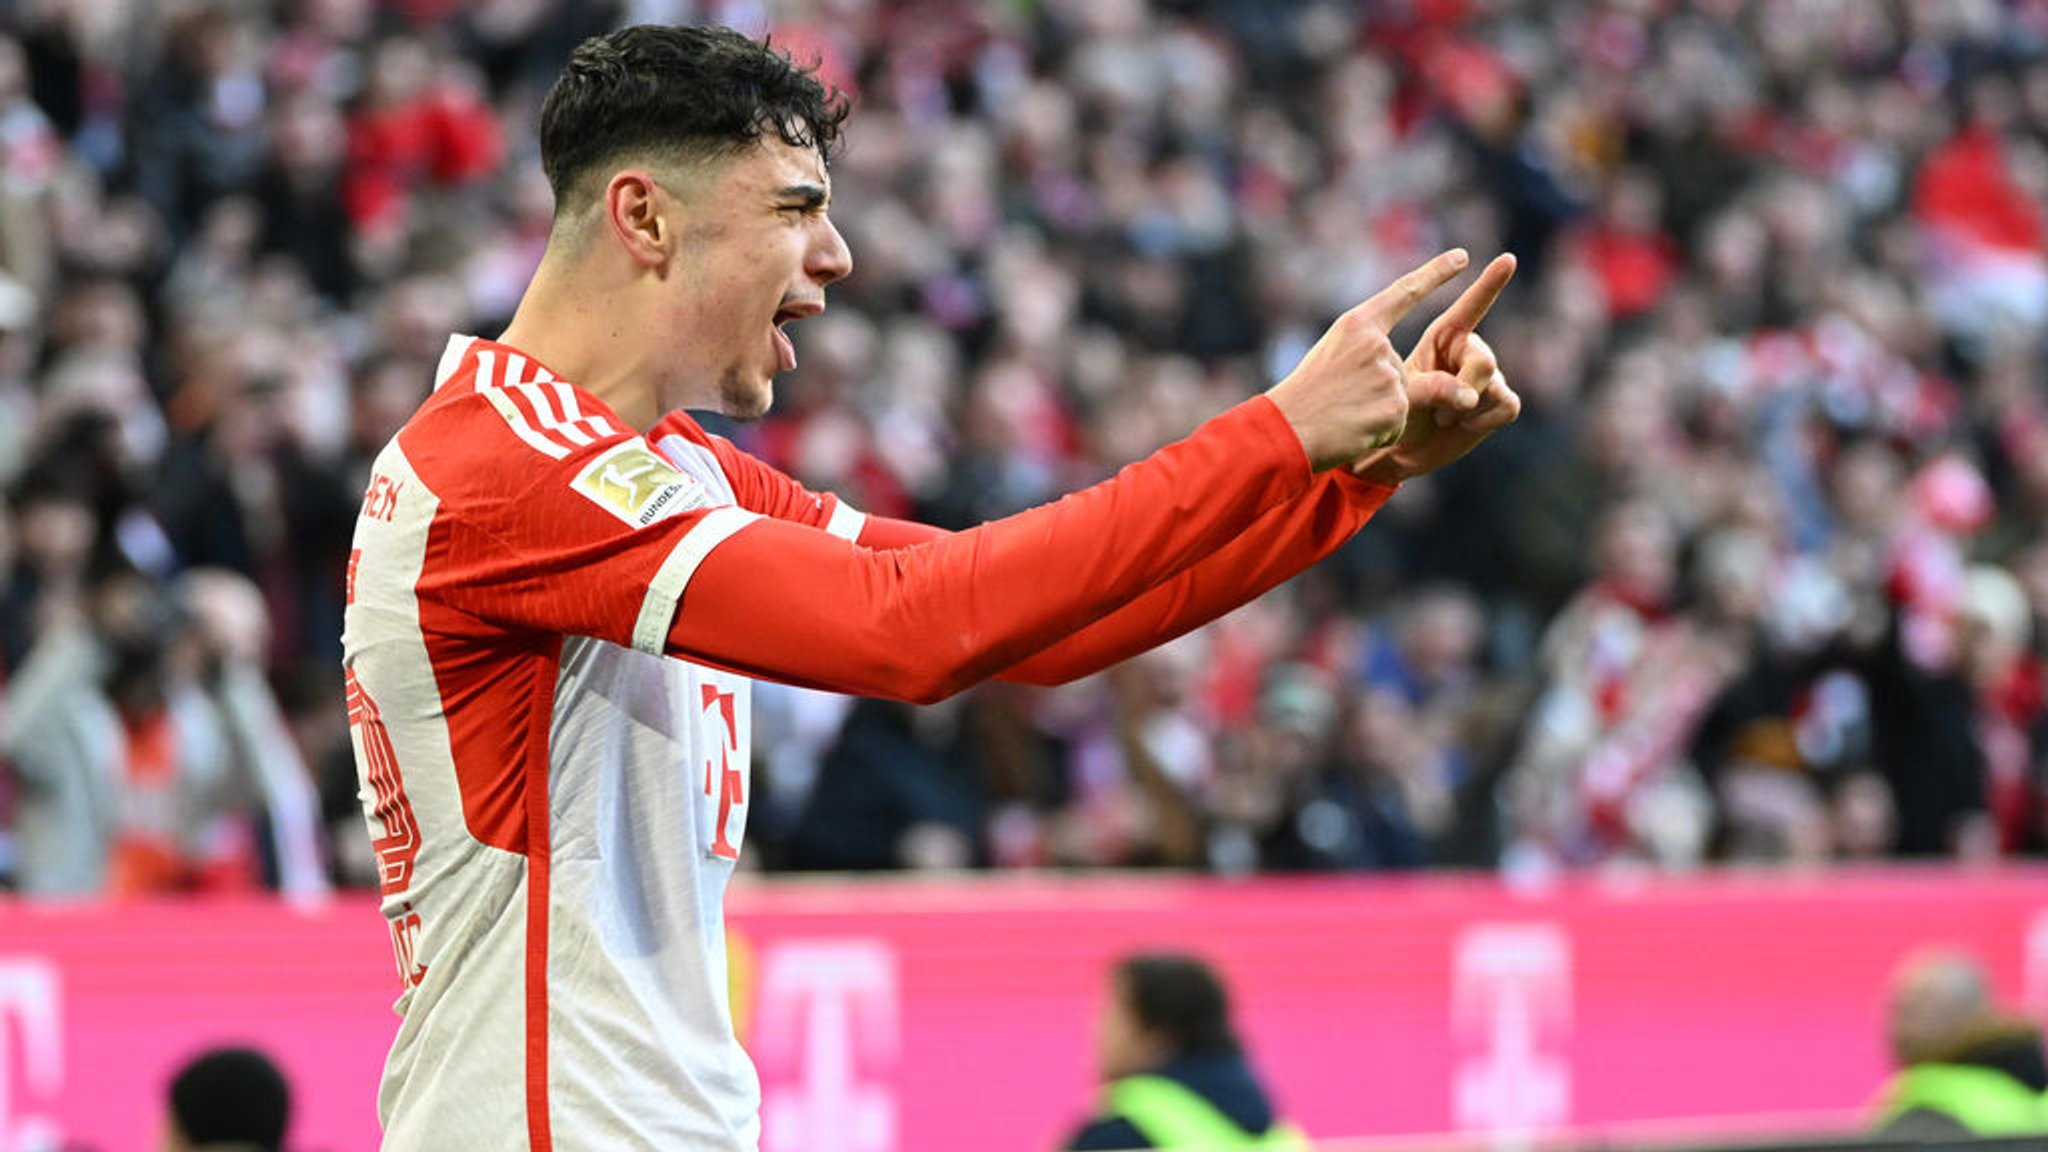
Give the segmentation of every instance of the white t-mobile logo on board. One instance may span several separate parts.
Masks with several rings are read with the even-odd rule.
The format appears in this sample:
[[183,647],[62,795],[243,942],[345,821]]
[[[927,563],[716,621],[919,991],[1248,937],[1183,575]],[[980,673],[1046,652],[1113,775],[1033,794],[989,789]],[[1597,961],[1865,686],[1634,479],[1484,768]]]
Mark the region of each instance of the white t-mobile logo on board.
[[[1536,1133],[1567,1121],[1570,1114],[1571,1071],[1568,1059],[1556,1053],[1554,1045],[1569,1036],[1572,1011],[1570,940],[1561,928],[1547,924],[1476,925],[1462,933],[1455,946],[1452,1024],[1456,1036],[1476,1038],[1483,1046],[1479,1052],[1460,1061],[1454,1072],[1454,1116],[1459,1127],[1493,1133],[1495,1147],[1506,1152],[1529,1147]],[[1547,1034],[1554,1047],[1547,1053],[1539,1043]]]
[[897,1146],[897,1103],[892,1086],[877,1077],[891,1069],[897,1056],[899,997],[895,957],[887,945],[870,939],[788,943],[770,949],[763,964],[754,1044],[764,1077],[763,1132],[765,1152],[888,1152]]
[[[62,1145],[62,1133],[54,1118],[28,1110],[38,1102],[54,1105],[63,1087],[63,1064],[59,970],[51,963],[36,958],[0,959],[0,1152],[53,1152]],[[25,1089],[24,1098],[18,1102],[13,1093],[18,1082]],[[19,1037],[19,1064],[14,1061],[14,1037]]]

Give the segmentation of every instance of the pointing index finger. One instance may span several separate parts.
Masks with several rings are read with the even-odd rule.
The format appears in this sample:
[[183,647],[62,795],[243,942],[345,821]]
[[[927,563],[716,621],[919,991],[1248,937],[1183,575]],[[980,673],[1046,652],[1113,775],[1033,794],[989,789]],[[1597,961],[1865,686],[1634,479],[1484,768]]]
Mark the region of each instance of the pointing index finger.
[[1416,305],[1463,270],[1469,259],[1465,250],[1460,248],[1441,253],[1422,266],[1408,273],[1356,307],[1382,332],[1390,332]]
[[1469,332],[1476,328],[1497,300],[1516,270],[1517,262],[1513,254],[1502,254],[1489,263],[1477,278],[1439,317],[1439,322],[1451,330]]

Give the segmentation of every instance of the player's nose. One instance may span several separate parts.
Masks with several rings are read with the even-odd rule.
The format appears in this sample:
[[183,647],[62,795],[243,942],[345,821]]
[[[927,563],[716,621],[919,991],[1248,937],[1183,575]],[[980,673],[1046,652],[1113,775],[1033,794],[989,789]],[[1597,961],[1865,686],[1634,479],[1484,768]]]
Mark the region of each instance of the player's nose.
[[851,273],[853,264],[850,248],[834,223],[827,217],[822,219],[823,226],[811,250],[805,269],[820,286],[845,278]]

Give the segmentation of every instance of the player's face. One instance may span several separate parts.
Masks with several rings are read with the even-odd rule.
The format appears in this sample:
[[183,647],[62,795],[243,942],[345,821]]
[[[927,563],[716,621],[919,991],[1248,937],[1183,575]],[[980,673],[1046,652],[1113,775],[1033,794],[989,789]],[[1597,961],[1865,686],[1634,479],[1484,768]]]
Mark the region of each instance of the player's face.
[[851,272],[851,252],[827,214],[831,187],[819,152],[791,146],[770,133],[757,147],[720,168],[683,238],[681,275],[677,278],[679,355],[696,362],[694,376],[715,387],[717,407],[726,415],[749,420],[766,413],[772,399],[772,377],[795,366],[796,358],[786,324],[824,311],[826,286]]

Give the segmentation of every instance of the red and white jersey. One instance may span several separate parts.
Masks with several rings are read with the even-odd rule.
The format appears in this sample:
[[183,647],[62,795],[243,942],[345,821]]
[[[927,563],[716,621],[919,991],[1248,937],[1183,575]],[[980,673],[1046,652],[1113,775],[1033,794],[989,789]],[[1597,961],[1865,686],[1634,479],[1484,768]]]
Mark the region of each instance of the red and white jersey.
[[378,457],[356,528],[343,641],[348,712],[402,994],[379,1104],[389,1150],[751,1150],[758,1145],[759,1083],[728,1018],[722,896],[743,843],[750,797],[748,674],[865,695],[931,700],[996,674],[1040,684],[1083,676],[1195,627],[1287,578],[1349,538],[1389,494],[1340,470],[1312,478],[1299,441],[1270,400],[1252,398],[1112,479],[1039,508],[958,534],[863,515],[746,455],[678,413],[641,437],[598,400],[506,345],[457,336],[440,363],[435,392]]
[[[503,345],[458,337],[441,362],[435,394],[377,459],[351,552],[344,646],[348,710],[403,993],[379,1103],[389,1149],[749,1148],[756,1143],[758,1081],[728,1017],[721,898],[743,843],[750,794],[748,679],[660,654],[676,602],[701,558],[756,514],[740,510],[719,456],[733,450],[681,418],[643,439],[590,396]],[[822,528],[852,537],[862,518],[826,496],[791,510]]]

